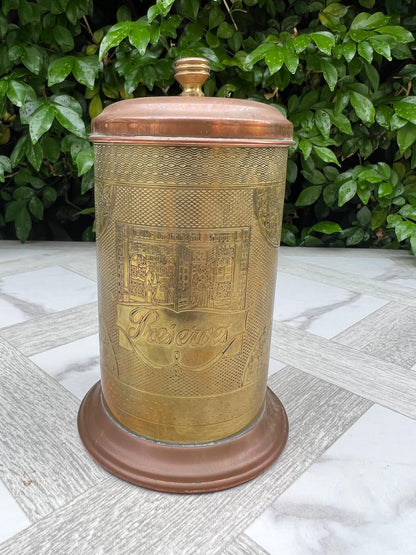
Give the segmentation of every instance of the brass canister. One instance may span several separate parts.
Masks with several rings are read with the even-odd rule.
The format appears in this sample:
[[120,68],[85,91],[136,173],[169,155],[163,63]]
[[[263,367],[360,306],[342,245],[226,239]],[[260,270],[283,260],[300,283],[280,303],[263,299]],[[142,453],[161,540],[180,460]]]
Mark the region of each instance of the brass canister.
[[237,437],[257,424],[264,414],[277,257],[283,206],[288,146],[293,143],[291,125],[276,108],[252,101],[203,97],[201,87],[208,75],[208,62],[201,58],[185,58],[176,62],[176,77],[185,90],[180,97],[146,98],[127,100],[109,106],[94,120],[91,138],[95,145],[95,177],[102,403],[105,414],[121,427],[141,438],[176,446],[205,445]]

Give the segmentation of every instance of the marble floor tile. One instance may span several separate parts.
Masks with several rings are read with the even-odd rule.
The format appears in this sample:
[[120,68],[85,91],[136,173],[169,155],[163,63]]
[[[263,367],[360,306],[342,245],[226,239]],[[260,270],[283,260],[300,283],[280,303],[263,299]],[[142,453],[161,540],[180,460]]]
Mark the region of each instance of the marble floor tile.
[[273,319],[319,336],[329,339],[356,323],[386,304],[385,300],[367,295],[365,295],[314,281],[301,277],[279,272],[277,281],[274,314]]
[[416,543],[416,424],[413,420],[376,405],[371,408],[342,436],[246,530],[246,534],[271,554],[300,555],[324,554],[329,555],[414,555]]
[[308,256],[307,254],[298,258],[301,262],[335,270],[337,270],[342,273],[353,274],[367,278],[412,288],[416,288],[416,261],[410,257],[404,258],[402,261],[386,257],[370,258],[365,255],[352,257],[344,251],[345,255],[341,256],[325,255],[325,253]]
[[273,358],[270,358],[269,362],[269,366],[268,375],[269,377],[287,366],[286,364],[280,361]]
[[95,301],[97,297],[96,284],[92,281],[86,278],[59,266],[52,266],[47,268],[4,277],[0,279],[0,327],[4,327],[51,313],[56,312]]
[[0,543],[10,538],[25,528],[27,528],[31,523],[29,519],[23,511],[13,496],[0,479]]
[[60,346],[29,357],[37,366],[53,377],[64,387],[76,396],[78,399],[82,399],[87,392],[100,378],[99,351],[99,346],[98,333],[73,342],[66,344]]

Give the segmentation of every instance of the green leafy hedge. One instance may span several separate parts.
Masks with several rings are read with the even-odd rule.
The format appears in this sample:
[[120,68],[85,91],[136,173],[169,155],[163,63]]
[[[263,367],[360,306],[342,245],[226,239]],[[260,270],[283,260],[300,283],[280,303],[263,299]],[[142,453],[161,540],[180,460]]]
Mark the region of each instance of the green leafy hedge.
[[110,8],[89,0],[2,0],[0,18],[0,147],[0,238],[93,240],[93,151],[87,139],[91,120],[109,103],[134,96],[179,94],[173,79],[173,61],[180,56],[197,55],[210,59],[212,74],[204,87],[206,95],[249,98],[275,105],[294,123],[296,145],[290,151],[282,242],[289,245],[409,247],[416,253],[416,84],[416,66],[414,62],[416,11],[412,0],[365,0],[347,2],[292,0],[159,0],[152,2],[114,2]]

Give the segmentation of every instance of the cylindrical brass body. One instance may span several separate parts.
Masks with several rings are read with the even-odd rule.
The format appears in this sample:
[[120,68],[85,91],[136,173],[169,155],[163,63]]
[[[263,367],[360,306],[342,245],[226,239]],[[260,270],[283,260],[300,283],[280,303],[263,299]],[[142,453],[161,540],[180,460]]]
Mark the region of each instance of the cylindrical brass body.
[[223,439],[245,430],[262,415],[265,400],[277,258],[285,185],[287,146],[180,146],[99,142],[95,142],[96,156],[95,171],[102,390],[106,409],[122,426],[148,439],[181,444],[205,443]]

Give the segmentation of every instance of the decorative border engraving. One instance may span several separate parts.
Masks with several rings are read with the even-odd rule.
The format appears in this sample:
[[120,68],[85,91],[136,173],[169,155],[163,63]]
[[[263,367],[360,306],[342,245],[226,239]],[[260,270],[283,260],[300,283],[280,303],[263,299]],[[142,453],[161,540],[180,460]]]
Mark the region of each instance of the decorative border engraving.
[[147,364],[160,368],[174,366],[197,370],[205,369],[224,356],[235,356],[241,352],[242,338],[246,325],[246,288],[250,234],[249,228],[216,229],[170,229],[118,223],[116,227],[117,235],[118,290],[117,323],[120,331],[119,342],[122,347],[134,352]]
[[271,187],[265,187],[257,188],[254,194],[254,211],[263,235],[270,244],[275,247],[278,247],[280,243],[281,231],[281,206],[282,202],[281,195],[281,189],[278,185]]

